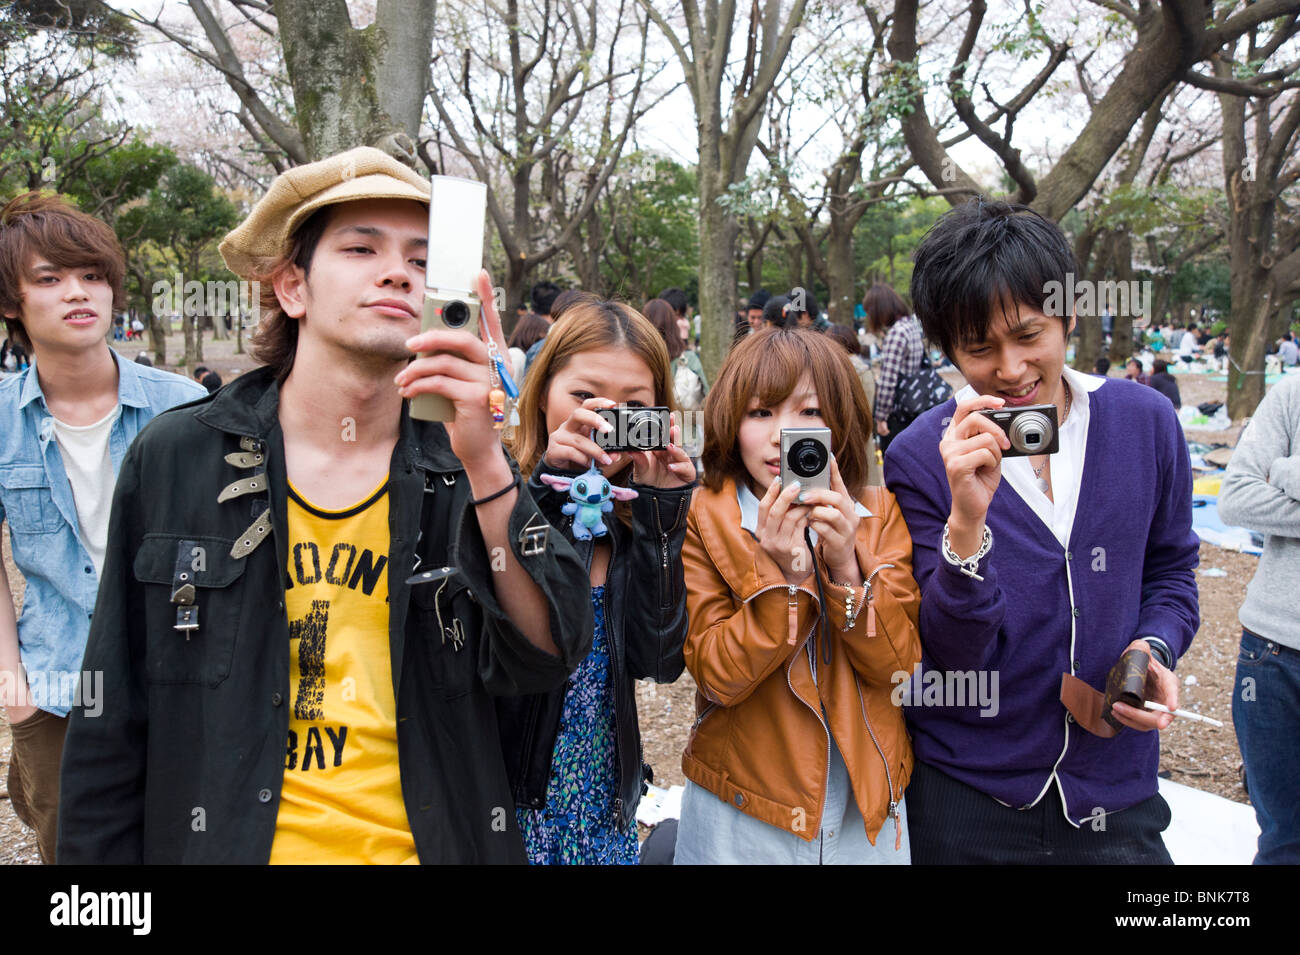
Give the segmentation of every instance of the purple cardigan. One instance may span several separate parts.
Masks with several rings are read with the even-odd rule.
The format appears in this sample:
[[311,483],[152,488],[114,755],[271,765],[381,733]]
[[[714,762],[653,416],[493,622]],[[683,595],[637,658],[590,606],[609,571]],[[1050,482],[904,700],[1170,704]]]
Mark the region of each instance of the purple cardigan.
[[907,714],[917,758],[1010,806],[1027,807],[1042,795],[1055,767],[1069,818],[1079,823],[1097,812],[1123,810],[1157,793],[1158,733],[1125,729],[1108,741],[1078,728],[1059,699],[1061,674],[1069,671],[1102,691],[1108,671],[1132,639],[1150,635],[1164,640],[1176,659],[1186,651],[1200,623],[1195,575],[1199,540],[1191,528],[1191,468],[1185,438],[1173,406],[1155,390],[1114,378],[1089,394],[1090,420],[1078,504],[1068,550],[1063,551],[1053,534],[1005,481],[997,488],[986,520],[994,543],[981,565],[982,583],[968,578],[942,558],[938,547],[952,501],[937,443],[957,404],[953,399],[921,416],[892,442],[885,460],[886,485],[897,497],[914,541],[914,573],[922,594],[920,621],[924,670],[983,671],[988,686],[997,676],[997,712],[982,717],[980,705],[922,705],[924,693],[914,690]]

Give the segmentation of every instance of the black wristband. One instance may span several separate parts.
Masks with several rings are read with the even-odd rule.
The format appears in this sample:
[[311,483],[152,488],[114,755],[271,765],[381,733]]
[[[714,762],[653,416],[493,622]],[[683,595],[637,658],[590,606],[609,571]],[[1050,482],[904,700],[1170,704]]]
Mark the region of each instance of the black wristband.
[[484,504],[503,496],[520,484],[520,477],[517,473],[513,475],[512,480],[507,486],[493,493],[478,499],[470,498],[469,503],[474,506]]

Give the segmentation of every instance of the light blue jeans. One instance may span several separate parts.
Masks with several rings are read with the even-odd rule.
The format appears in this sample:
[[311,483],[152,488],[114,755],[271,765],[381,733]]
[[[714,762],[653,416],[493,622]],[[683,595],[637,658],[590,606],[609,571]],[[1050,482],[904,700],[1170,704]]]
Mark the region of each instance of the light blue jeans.
[[897,826],[901,832],[901,849],[894,850],[898,831],[892,818],[886,821],[873,847],[866,836],[865,822],[853,796],[850,780],[842,755],[832,739],[830,750],[830,768],[821,831],[815,839],[806,841],[793,832],[778,828],[749,816],[694,783],[686,781],[673,864],[833,864],[842,865],[865,864],[907,865],[911,864],[905,803],[900,800]]

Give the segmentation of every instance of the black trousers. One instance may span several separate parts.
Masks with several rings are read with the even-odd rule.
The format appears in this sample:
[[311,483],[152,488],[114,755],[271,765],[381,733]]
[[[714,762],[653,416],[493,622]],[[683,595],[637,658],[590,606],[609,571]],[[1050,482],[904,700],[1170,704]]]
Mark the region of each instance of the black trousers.
[[906,795],[912,865],[1024,864],[1079,865],[1173,865],[1161,835],[1171,821],[1170,808],[1159,794],[1127,809],[1088,819],[1077,829],[1066,819],[1056,782],[1033,809],[1016,810],[934,768],[917,761]]

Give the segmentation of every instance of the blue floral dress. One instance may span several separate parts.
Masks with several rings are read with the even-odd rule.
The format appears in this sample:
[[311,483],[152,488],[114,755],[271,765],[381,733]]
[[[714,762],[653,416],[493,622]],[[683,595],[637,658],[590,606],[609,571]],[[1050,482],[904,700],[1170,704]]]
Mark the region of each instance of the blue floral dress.
[[604,621],[604,586],[597,586],[591,592],[595,621],[592,650],[575,671],[565,696],[559,730],[555,742],[546,806],[541,809],[518,808],[517,813],[529,864],[638,864],[637,828],[633,825],[621,832],[613,816],[619,785],[609,644]]

